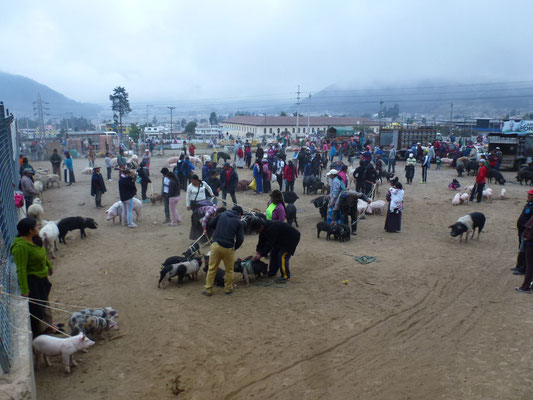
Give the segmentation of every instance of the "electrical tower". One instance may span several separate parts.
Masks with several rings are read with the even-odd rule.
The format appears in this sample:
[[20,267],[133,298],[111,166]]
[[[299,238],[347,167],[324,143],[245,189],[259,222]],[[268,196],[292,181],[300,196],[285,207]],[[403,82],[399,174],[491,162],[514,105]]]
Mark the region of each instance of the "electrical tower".
[[173,111],[176,107],[171,106],[167,106],[167,107],[170,111],[170,136],[172,139],[173,127]]
[[45,129],[44,124],[44,115],[49,116],[49,109],[48,104],[50,103],[44,102],[41,98],[40,93],[38,93],[37,101],[33,102],[34,116],[38,119],[39,125],[40,140],[43,141]]

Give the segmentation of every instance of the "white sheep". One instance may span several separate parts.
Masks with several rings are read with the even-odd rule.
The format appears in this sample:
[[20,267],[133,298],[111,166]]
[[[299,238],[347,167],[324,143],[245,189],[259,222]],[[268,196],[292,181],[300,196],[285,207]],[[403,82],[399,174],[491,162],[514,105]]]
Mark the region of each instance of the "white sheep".
[[40,193],[39,196],[40,197],[42,197],[42,193],[44,190],[44,185],[42,181],[40,180],[35,180],[34,183],[34,188]]
[[59,238],[59,230],[55,221],[44,221],[45,225],[41,228],[39,234],[43,241],[43,246],[52,254],[52,258],[55,259],[55,253],[58,249]]
[[33,204],[28,207],[27,214],[28,217],[32,217],[37,219],[39,227],[40,226],[42,225],[42,218],[44,215],[44,210],[42,206],[42,205],[37,202],[34,202]]

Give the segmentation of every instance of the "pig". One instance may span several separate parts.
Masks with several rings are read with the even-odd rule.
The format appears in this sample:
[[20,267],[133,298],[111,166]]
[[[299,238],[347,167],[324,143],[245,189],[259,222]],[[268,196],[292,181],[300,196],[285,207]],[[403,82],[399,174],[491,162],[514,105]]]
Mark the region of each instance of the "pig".
[[[116,325],[114,319],[118,317],[118,311],[109,306],[104,308],[92,309],[83,309],[79,311],[73,313],[69,319],[68,325],[71,331],[71,335],[77,335],[83,328],[83,324],[91,317],[95,317],[102,318],[106,319],[108,325]],[[118,325],[114,328],[118,330]],[[111,324],[112,321],[115,324]]]
[[154,205],[159,201],[162,205],[162,201],[163,197],[160,193],[153,193],[149,198],[149,199],[153,206]]
[[171,157],[167,159],[167,167],[171,165],[172,164],[176,164],[179,158],[180,157]]
[[316,226],[317,230],[317,238],[319,238],[322,231],[324,231],[327,233],[326,238],[326,240],[330,240],[330,238],[333,233],[333,226],[326,222],[318,222]]
[[461,204],[461,199],[460,194],[456,193],[458,194],[455,194],[452,200],[452,205],[457,205]]
[[297,220],[297,210],[294,204],[290,203],[286,205],[286,213],[287,223],[292,226],[293,221],[295,223],[296,227],[299,227]]
[[357,205],[357,209],[358,215],[364,214],[369,204],[370,203],[368,203],[361,199],[358,199]]
[[158,283],[158,287],[160,288],[161,282],[166,279],[170,282],[172,277],[178,276],[178,283],[182,283],[185,276],[189,276],[190,280],[195,280],[202,263],[202,259],[203,258],[199,257],[192,260],[176,264],[169,264],[163,267],[160,272],[160,278]]
[[87,349],[95,344],[95,342],[86,337],[83,333],[79,333],[78,335],[67,338],[61,338],[48,335],[40,335],[33,340],[33,347],[35,355],[34,362],[35,366],[37,367],[40,356],[42,354],[47,365],[51,366],[48,356],[61,355],[64,363],[66,372],[71,374],[70,364],[77,367],[77,365],[72,355],[78,351]]
[[472,231],[472,239],[473,239],[476,227],[478,230],[478,241],[479,239],[480,233],[484,226],[486,221],[486,218],[484,214],[479,212],[474,212],[459,218],[456,223],[448,227],[451,229],[450,235],[453,237],[460,235],[460,241],[462,241],[463,236],[466,232],[466,241],[468,241],[468,236],[470,231]]
[[245,191],[249,188],[250,182],[249,180],[239,180],[237,186],[237,190],[240,191]]
[[471,194],[474,187],[474,185],[470,185],[466,187],[465,190],[470,194]]
[[506,190],[507,189],[503,188],[502,187],[500,195],[500,199],[503,200],[507,199]]
[[381,200],[377,200],[372,202],[371,202],[368,207],[370,211],[369,215],[370,214],[382,215],[384,212],[386,204],[385,201]]
[[47,221],[44,226],[40,229],[39,234],[43,241],[43,246],[52,254],[52,258],[55,259],[55,253],[58,249],[59,237],[59,230],[56,223],[53,221]]
[[493,192],[491,188],[488,188],[483,190],[483,198],[490,202],[492,202],[493,196]]
[[282,193],[283,199],[285,203],[295,203],[295,201],[299,199],[299,197],[294,191],[290,191],[288,192],[284,192]]
[[91,175],[92,175],[93,171],[93,168],[89,167],[85,168],[82,172],[82,174]]
[[59,231],[59,242],[66,244],[65,237],[69,231],[79,229],[81,238],[86,237],[85,228],[93,229],[97,229],[98,225],[93,218],[86,218],[77,216],[79,217],[70,217],[64,218],[58,221],[57,224]]
[[105,330],[119,330],[118,323],[112,318],[106,318],[94,316],[89,316],[86,321],[81,324],[81,330],[83,334],[88,335],[97,335],[101,334]]
[[[122,201],[118,201],[112,205],[106,212],[106,221],[113,220],[113,224],[117,215],[119,218],[119,222],[122,222]],[[134,197],[133,202],[133,211],[136,215],[136,221],[138,221],[141,217],[142,201]]]
[[460,198],[461,203],[464,204],[468,204],[470,196],[468,193],[464,192],[465,193],[461,193]]
[[202,162],[200,158],[195,156],[189,156],[189,159],[191,163],[193,163],[194,166],[198,166],[202,165]]

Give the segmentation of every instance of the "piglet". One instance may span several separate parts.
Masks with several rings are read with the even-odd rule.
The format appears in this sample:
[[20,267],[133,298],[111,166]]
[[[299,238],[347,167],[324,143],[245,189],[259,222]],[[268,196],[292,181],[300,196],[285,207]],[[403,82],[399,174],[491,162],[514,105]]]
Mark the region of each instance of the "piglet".
[[461,203],[461,199],[460,194],[456,193],[458,194],[455,194],[452,200],[452,205],[459,205]]
[[41,335],[34,339],[33,343],[33,347],[35,355],[35,366],[37,367],[40,355],[42,354],[47,365],[51,366],[48,356],[61,355],[65,365],[65,369],[67,373],[71,373],[70,364],[77,367],[77,365],[72,356],[78,351],[86,349],[94,345],[95,342],[86,337],[84,334],[81,333],[75,336],[67,338],[60,338],[47,335]]
[[461,203],[466,204],[468,204],[470,196],[469,194],[465,192],[460,195],[460,199]]
[[492,202],[493,196],[493,190],[490,188],[484,189],[482,195],[487,201]]
[[384,212],[386,204],[384,200],[377,200],[370,203],[369,208],[371,208],[371,210],[373,214],[382,215]]

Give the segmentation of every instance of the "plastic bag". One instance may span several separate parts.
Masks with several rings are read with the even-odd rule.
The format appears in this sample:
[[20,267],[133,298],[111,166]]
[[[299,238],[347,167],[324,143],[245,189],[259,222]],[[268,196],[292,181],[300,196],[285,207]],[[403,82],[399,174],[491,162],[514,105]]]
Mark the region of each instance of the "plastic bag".
[[277,180],[277,175],[273,173],[272,172],[271,178],[271,182],[276,182]]
[[257,185],[255,177],[249,185],[249,189],[250,188],[255,191],[256,189],[257,191]]
[[22,208],[24,205],[24,198],[22,193],[16,193],[18,192],[14,193],[14,198],[15,204],[17,208]]

